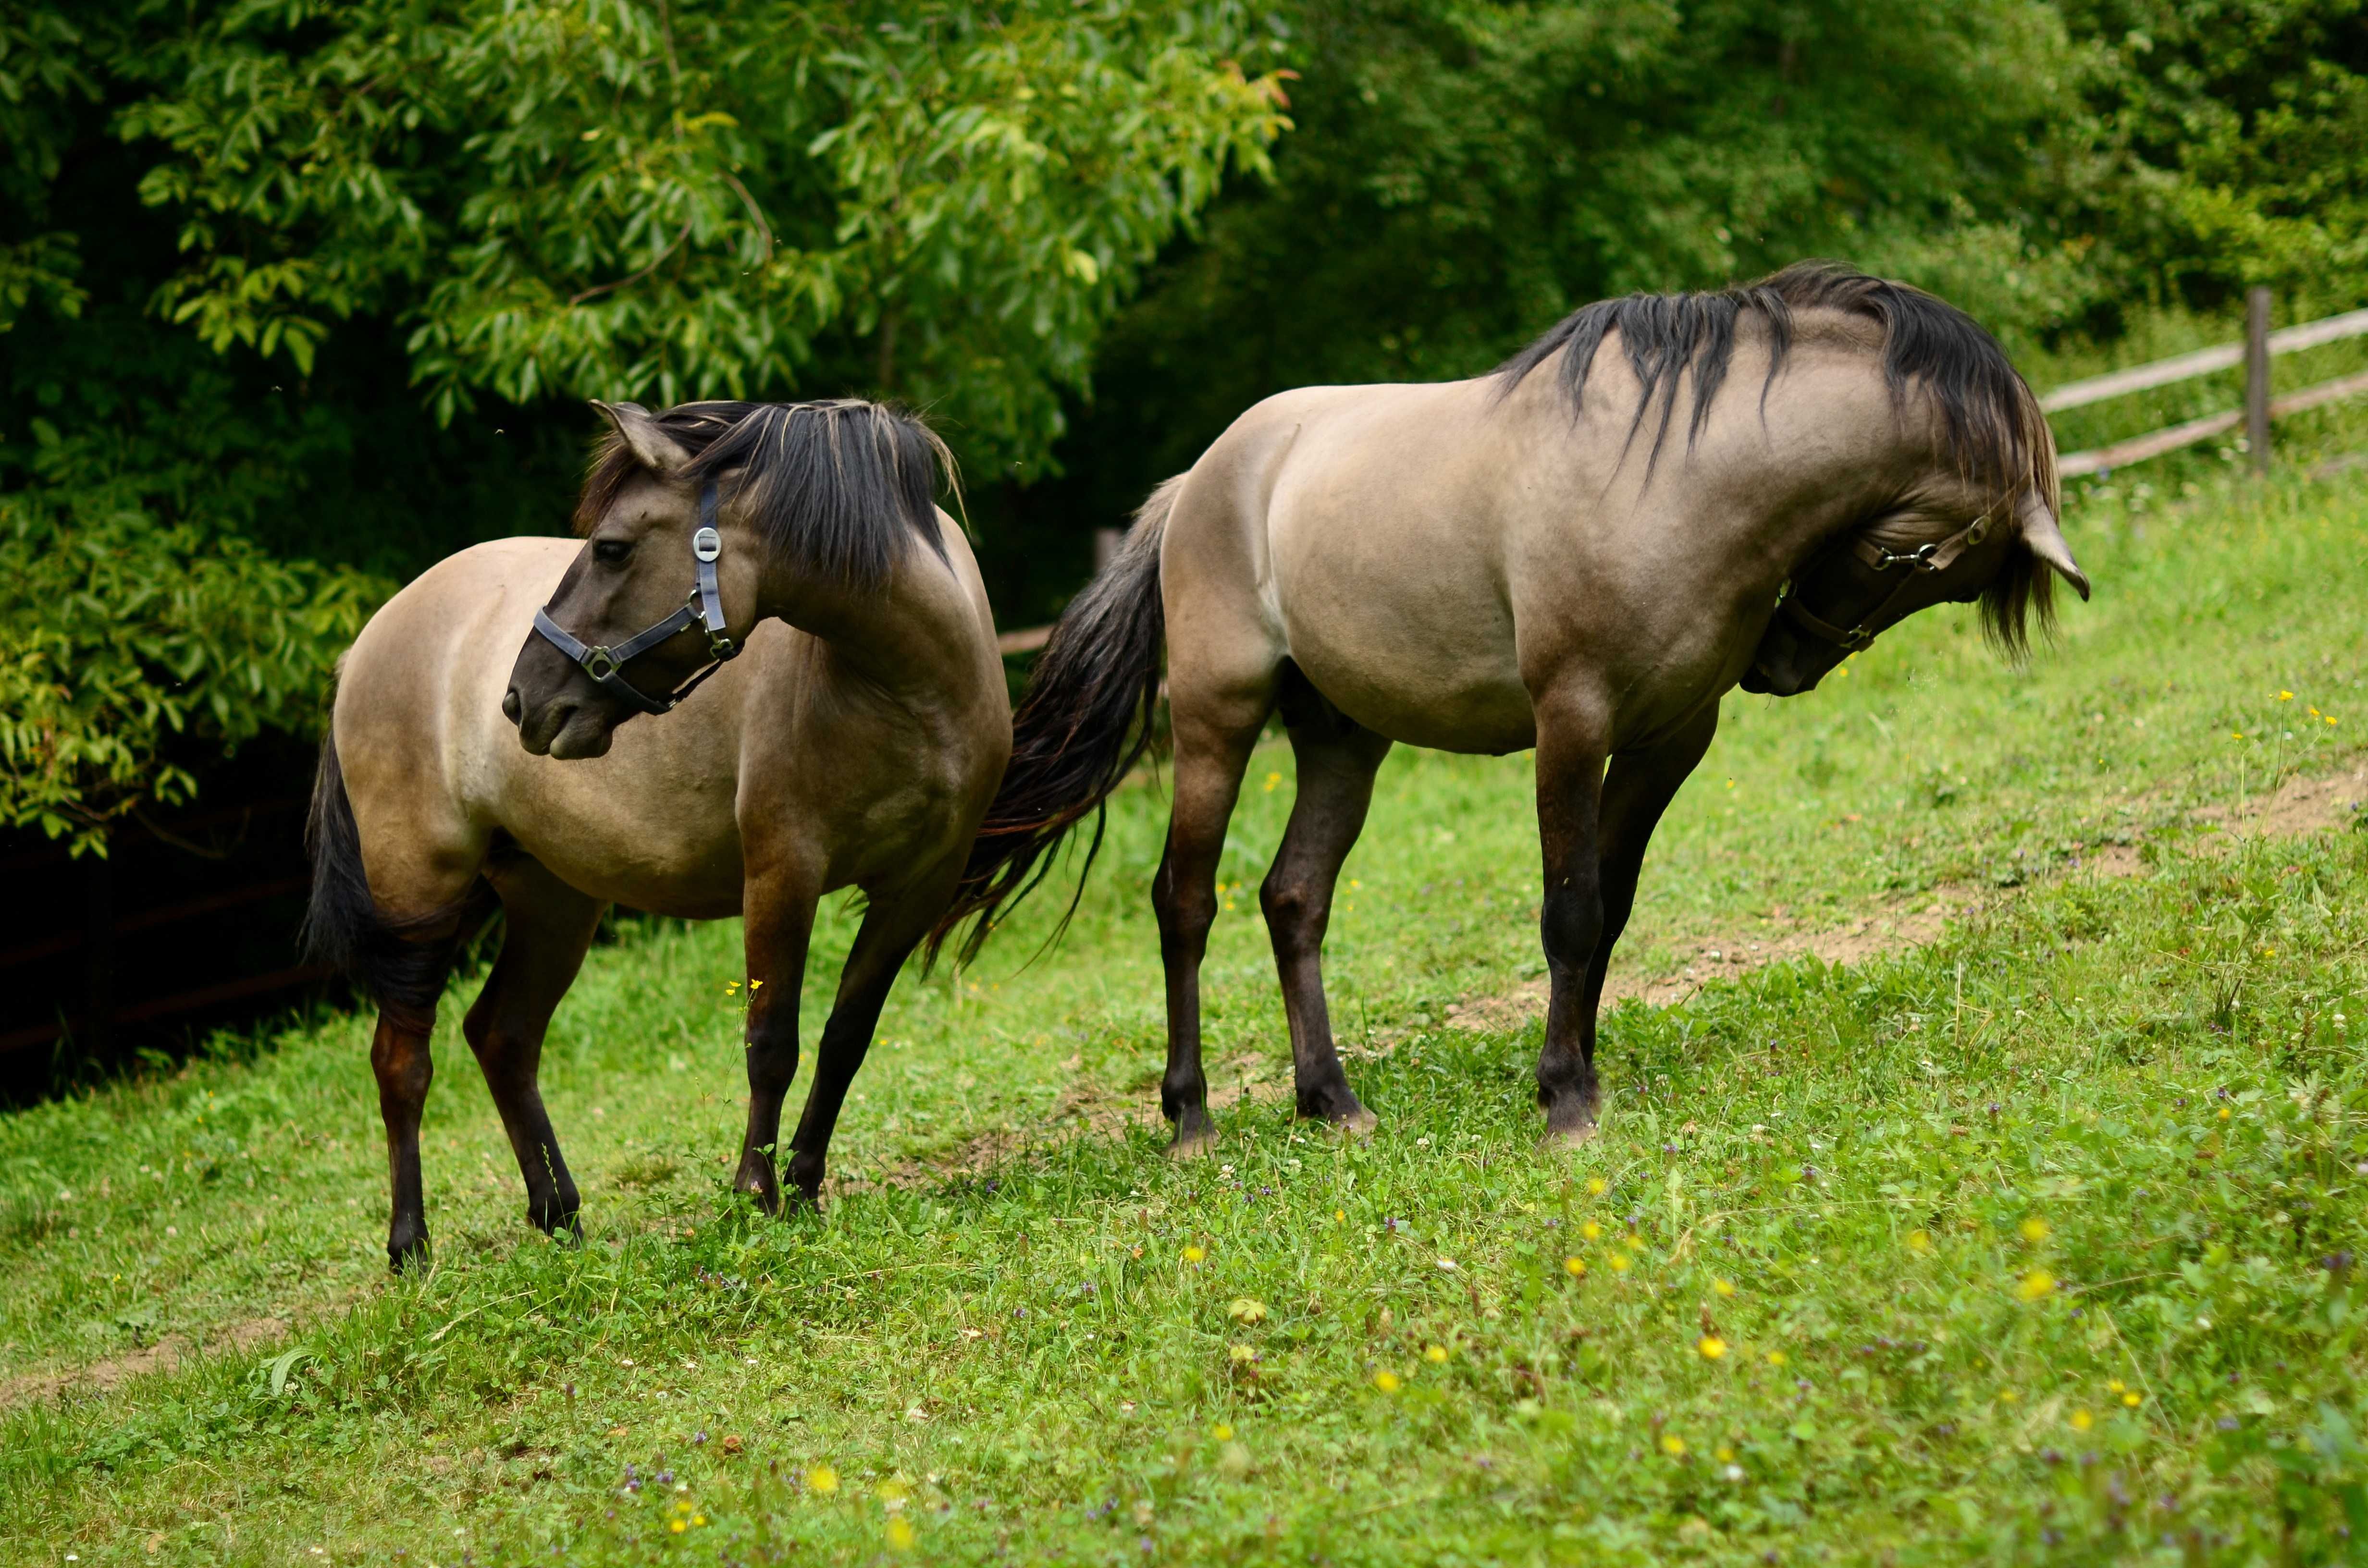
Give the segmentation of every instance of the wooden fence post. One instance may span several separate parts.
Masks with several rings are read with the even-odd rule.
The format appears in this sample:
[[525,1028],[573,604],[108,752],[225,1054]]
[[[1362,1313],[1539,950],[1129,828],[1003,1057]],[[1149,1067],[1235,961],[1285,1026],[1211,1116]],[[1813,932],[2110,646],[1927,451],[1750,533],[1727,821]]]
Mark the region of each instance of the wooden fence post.
[[2254,286],[2248,290],[2246,348],[2246,425],[2251,466],[2257,474],[2267,474],[2270,464],[2271,362],[2270,345],[2271,290],[2265,286]]

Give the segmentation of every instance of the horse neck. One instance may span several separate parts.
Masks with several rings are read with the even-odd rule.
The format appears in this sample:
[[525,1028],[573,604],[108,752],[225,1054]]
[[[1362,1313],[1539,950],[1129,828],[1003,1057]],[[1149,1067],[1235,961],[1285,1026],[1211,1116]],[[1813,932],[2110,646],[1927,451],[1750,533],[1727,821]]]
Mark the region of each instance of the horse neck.
[[788,571],[768,574],[757,604],[761,618],[777,618],[825,642],[838,661],[878,687],[912,701],[926,700],[929,694],[966,690],[980,630],[976,612],[954,575],[927,550],[917,548],[908,552],[880,588],[860,589]]

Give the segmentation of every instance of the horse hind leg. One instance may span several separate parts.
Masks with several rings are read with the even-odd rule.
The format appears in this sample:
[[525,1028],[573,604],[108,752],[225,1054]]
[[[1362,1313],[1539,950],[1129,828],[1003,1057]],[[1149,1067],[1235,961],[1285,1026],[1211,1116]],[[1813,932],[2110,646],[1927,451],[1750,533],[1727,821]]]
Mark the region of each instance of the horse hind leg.
[[483,1072],[520,1169],[528,1195],[527,1218],[544,1233],[578,1235],[579,1194],[561,1152],[539,1090],[539,1059],[550,1019],[579,970],[607,904],[570,887],[532,859],[520,858],[498,865],[488,873],[506,915],[502,948],[492,972],[464,1020],[463,1030]]
[[1201,1037],[1199,975],[1217,907],[1216,879],[1227,827],[1247,762],[1272,702],[1270,682],[1257,688],[1196,699],[1184,682],[1171,678],[1174,748],[1172,822],[1152,893],[1161,940],[1168,1027],[1168,1059],[1161,1087],[1162,1110],[1176,1130],[1168,1153],[1178,1159],[1204,1153],[1213,1146],[1216,1131],[1208,1113]]
[[1286,665],[1278,701],[1296,758],[1296,794],[1284,838],[1259,892],[1284,998],[1292,1051],[1298,1114],[1356,1131],[1368,1131],[1376,1120],[1349,1087],[1336,1050],[1322,979],[1321,954],[1338,873],[1367,817],[1375,774],[1392,742],[1349,719],[1321,696],[1293,665]]

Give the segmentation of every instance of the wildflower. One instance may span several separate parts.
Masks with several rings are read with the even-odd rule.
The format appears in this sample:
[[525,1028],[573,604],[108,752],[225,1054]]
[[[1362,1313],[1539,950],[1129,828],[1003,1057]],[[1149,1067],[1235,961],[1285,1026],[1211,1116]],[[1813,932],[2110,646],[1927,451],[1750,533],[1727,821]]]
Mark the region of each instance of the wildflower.
[[1733,1298],[1736,1292],[1736,1288],[1733,1283],[1722,1278],[1713,1278],[1712,1285],[1713,1291],[1722,1298]]
[[2044,1220],[2034,1215],[2024,1220],[2017,1229],[2026,1243],[2036,1244],[2045,1240],[2050,1233],[2050,1228]]
[[2278,700],[2282,702],[2294,700],[2294,693],[2289,690],[2281,689],[2278,694]]
[[1336,1209],[1333,1219],[1336,1223],[1344,1222],[1346,1218],[1344,1210]]
[[1444,1346],[1434,1344],[1427,1347],[1424,1355],[1426,1360],[1435,1364],[1444,1364],[1449,1358],[1449,1354]]
[[670,1533],[683,1534],[688,1528],[688,1521],[680,1517],[676,1517],[669,1521],[667,1527]]
[[891,1549],[899,1551],[910,1550],[915,1543],[916,1532],[911,1521],[900,1514],[890,1517],[886,1529],[886,1540]]
[[1610,1266],[1616,1274],[1627,1272],[1631,1266],[1631,1259],[1622,1254],[1614,1251],[1609,1257]]
[[1230,1442],[1234,1437],[1234,1429],[1229,1424],[1218,1423],[1210,1427],[1210,1435],[1212,1439],[1219,1442]]
[[1911,1251],[1919,1254],[1928,1254],[1933,1249],[1930,1238],[1926,1230],[1918,1229],[1909,1233],[1906,1239],[1906,1244]]
[[2107,1384],[2109,1391],[2118,1394],[2124,1391],[2126,1385],[2122,1380],[2115,1378],[2109,1381]]
[[1385,1369],[1375,1373],[1373,1380],[1374,1386],[1384,1394],[1392,1394],[1398,1391],[1401,1386],[1401,1379],[1395,1373]]
[[2231,1118],[2232,1112],[2230,1108],[2224,1106],[2218,1109],[2218,1119],[2226,1120]]
[[2085,1408],[2074,1410],[2069,1417],[2070,1425],[2077,1430],[2087,1432],[2093,1426],[2094,1416]]
[[1722,1463],[1732,1463],[1736,1457],[1735,1449],[1730,1446],[1722,1444],[1714,1451],[1713,1457]]
[[1197,1264],[1204,1260],[1206,1255],[1203,1248],[1196,1244],[1185,1246],[1182,1252],[1182,1259],[1189,1264]]
[[814,1467],[807,1471],[805,1479],[807,1487],[816,1494],[827,1495],[836,1492],[840,1482],[834,1468],[825,1464]]
[[1607,1184],[1601,1177],[1590,1177],[1587,1184],[1587,1189],[1590,1196],[1602,1196],[1607,1190]]
[[1564,1261],[1564,1267],[1567,1274],[1575,1278],[1582,1278],[1588,1273],[1588,1266],[1583,1259],[1576,1256],[1569,1256]]
[[1600,1224],[1591,1220],[1583,1222],[1579,1228],[1583,1239],[1591,1241],[1599,1239],[1602,1233]]
[[1697,1349],[1705,1359],[1713,1360],[1721,1359],[1726,1355],[1728,1346],[1724,1339],[1714,1335],[1703,1335],[1697,1343]]
[[1998,1398],[2001,1403],[2010,1404],[2019,1402],[2020,1396],[2016,1390],[2009,1388],[2000,1391]]
[[1660,1439],[1660,1448],[1672,1458],[1682,1457],[1687,1450],[1687,1446],[1682,1438],[1674,1434],[1664,1434]]
[[2134,1391],[2124,1391],[2121,1396],[2123,1404],[2129,1408],[2135,1408],[2143,1404],[2143,1395]]
[[2037,1301],[2046,1297],[2056,1288],[2056,1282],[2053,1275],[2044,1269],[2033,1269],[2026,1275],[2017,1289],[2017,1295],[2026,1302]]
[[1229,1346],[1229,1359],[1236,1365],[1253,1363],[1258,1358],[1256,1348],[1248,1345],[1236,1343]]
[[1263,1303],[1250,1298],[1236,1298],[1229,1304],[1229,1314],[1235,1323],[1244,1325],[1253,1325],[1263,1321],[1267,1314],[1267,1309]]
[[1788,1358],[1786,1353],[1781,1349],[1770,1349],[1766,1354],[1766,1359],[1770,1366],[1781,1367],[1786,1364]]

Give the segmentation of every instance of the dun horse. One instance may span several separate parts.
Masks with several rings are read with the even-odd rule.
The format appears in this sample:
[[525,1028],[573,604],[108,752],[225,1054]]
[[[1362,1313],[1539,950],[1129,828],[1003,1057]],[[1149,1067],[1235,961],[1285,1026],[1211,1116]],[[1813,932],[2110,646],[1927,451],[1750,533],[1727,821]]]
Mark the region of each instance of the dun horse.
[[[818,1192],[832,1130],[899,966],[946,908],[1009,752],[1008,707],[986,598],[966,540],[932,499],[945,449],[918,421],[872,404],[702,403],[664,412],[595,404],[612,425],[575,511],[584,542],[526,537],[477,546],[429,570],[375,615],[345,659],[309,825],[315,867],[308,934],[311,949],[357,976],[381,1007],[372,1051],[391,1166],[390,1260],[399,1268],[427,1247],[418,1139],[435,1012],[457,947],[499,906],[506,921],[498,960],[463,1023],[526,1180],[529,1218],[546,1231],[575,1227],[579,1199],[541,1101],[536,1071],[545,1030],[610,902],[689,918],[746,917],[749,1109],[735,1185],[772,1210],[781,1200],[773,1158],[783,1099],[798,1066],[800,985],[818,900],[837,888],[860,888],[868,903],[826,1025],[787,1175],[807,1200]],[[626,721],[679,708],[661,723]]]
[[1297,759],[1297,798],[1261,895],[1286,1005],[1300,1115],[1357,1128],[1372,1122],[1344,1078],[1327,1018],[1319,960],[1338,871],[1364,824],[1376,768],[1394,742],[1495,755],[1535,746],[1550,1003],[1536,1082],[1550,1140],[1583,1141],[1598,1121],[1594,1016],[1654,825],[1711,742],[1726,689],[1796,694],[1890,625],[1935,602],[1980,598],[1996,639],[2020,653],[2029,613],[2048,614],[2049,570],[2089,591],[2058,528],[2054,444],[2032,395],[1992,337],[1961,312],[1920,290],[1824,265],[1804,265],[1728,292],[1610,300],[1580,309],[1490,376],[1454,383],[1304,388],[1247,412],[1187,472],[1152,494],[1121,555],[1064,614],[1018,709],[1013,759],[938,941],[973,917],[965,952],[1043,874],[1063,835],[1099,807],[1143,753],[1165,644],[1174,751],[1172,824],[1153,891],[1166,972],[1169,1057],[1160,1096],[1181,1154],[1212,1141],[1201,1051],[1199,982],[1221,848],[1251,746],[1278,710]]

